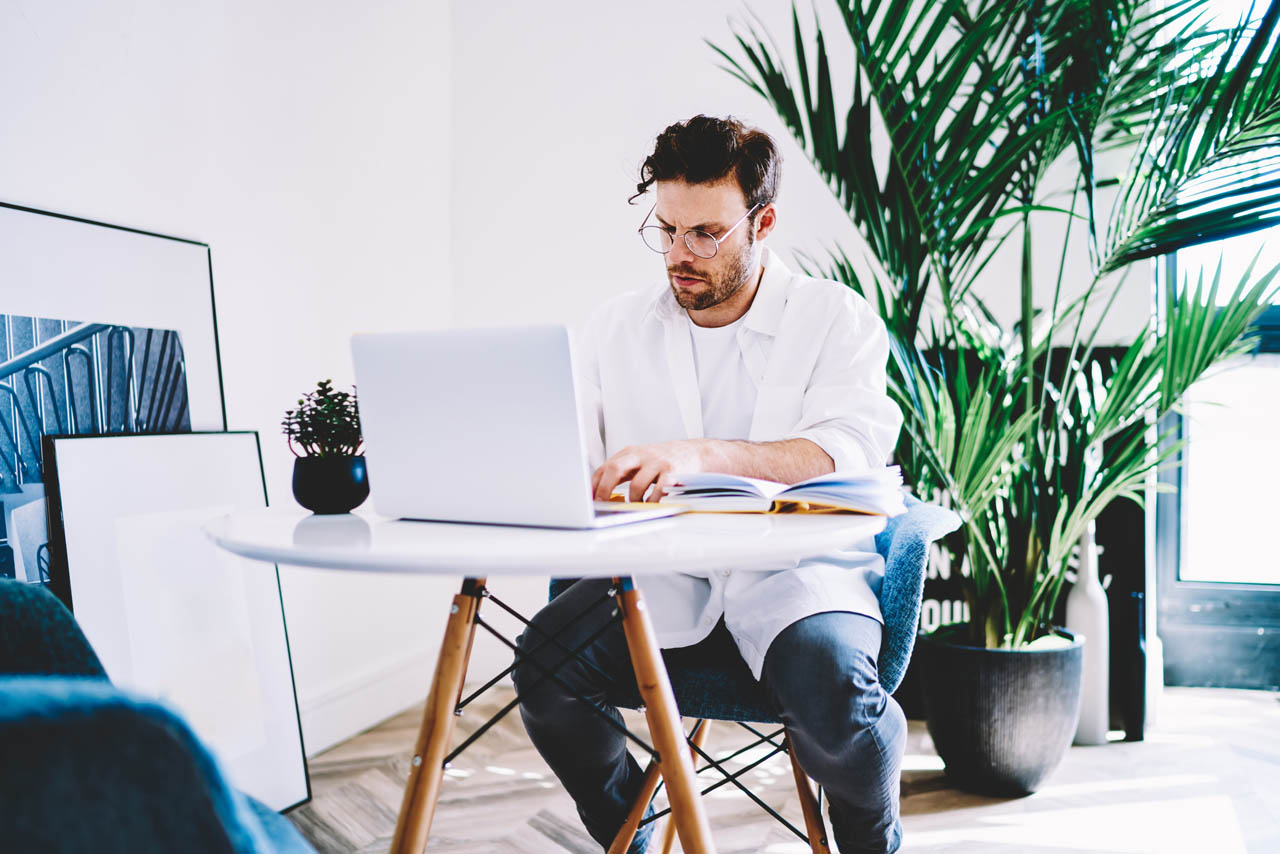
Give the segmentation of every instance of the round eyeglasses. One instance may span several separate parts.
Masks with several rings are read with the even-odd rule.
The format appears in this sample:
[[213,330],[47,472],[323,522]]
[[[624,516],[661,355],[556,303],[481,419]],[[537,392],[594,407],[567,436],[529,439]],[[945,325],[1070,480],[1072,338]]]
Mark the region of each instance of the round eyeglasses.
[[[699,258],[710,259],[717,254],[719,245],[761,205],[757,202],[744,215],[719,238],[701,230],[688,230],[683,235],[684,243],[690,252]],[[646,246],[654,251],[665,255],[671,251],[675,239],[674,228],[645,224],[656,209],[656,202],[638,230]]]

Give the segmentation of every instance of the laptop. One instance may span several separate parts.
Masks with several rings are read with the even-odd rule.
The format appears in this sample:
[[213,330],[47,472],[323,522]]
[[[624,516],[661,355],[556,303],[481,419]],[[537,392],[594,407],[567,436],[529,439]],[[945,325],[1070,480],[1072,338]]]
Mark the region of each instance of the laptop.
[[599,528],[675,515],[684,509],[676,506],[593,501],[576,393],[569,335],[564,325],[355,335],[351,341],[372,502],[377,513],[394,518],[577,529]]

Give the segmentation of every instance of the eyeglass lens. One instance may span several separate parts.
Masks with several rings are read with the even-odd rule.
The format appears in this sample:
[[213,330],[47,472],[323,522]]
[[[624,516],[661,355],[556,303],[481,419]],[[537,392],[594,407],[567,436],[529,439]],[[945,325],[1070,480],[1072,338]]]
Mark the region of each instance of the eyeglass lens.
[[[683,237],[686,245],[693,254],[699,257],[708,258],[714,257],[718,249],[718,245],[714,237],[703,231],[689,231]],[[659,226],[646,226],[640,231],[647,246],[654,251],[665,254],[670,251],[674,243],[674,237],[667,229]]]

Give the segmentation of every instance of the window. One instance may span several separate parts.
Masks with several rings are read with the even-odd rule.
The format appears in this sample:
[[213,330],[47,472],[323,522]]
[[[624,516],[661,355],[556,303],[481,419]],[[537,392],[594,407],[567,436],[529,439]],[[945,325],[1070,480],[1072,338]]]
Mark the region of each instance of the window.
[[[1257,352],[1207,376],[1188,393],[1184,414],[1171,420],[1185,442],[1181,469],[1161,475],[1161,480],[1179,489],[1157,498],[1156,544],[1158,631],[1164,645],[1166,681],[1170,684],[1280,688],[1280,547],[1277,493],[1280,489],[1280,307],[1279,303],[1265,310],[1259,324],[1260,341]],[[1167,262],[1165,282],[1182,281],[1187,275],[1212,277],[1221,257],[1223,282],[1238,282],[1256,254],[1255,275],[1280,264],[1280,235],[1271,230],[1181,252]]]

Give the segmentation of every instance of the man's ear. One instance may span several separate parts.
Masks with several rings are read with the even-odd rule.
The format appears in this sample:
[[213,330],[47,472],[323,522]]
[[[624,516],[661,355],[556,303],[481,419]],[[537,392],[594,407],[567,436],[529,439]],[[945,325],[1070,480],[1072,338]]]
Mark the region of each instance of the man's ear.
[[777,211],[775,203],[768,203],[757,215],[755,219],[755,240],[761,240],[768,236],[777,224]]

